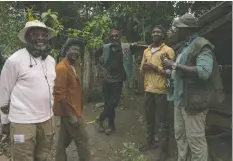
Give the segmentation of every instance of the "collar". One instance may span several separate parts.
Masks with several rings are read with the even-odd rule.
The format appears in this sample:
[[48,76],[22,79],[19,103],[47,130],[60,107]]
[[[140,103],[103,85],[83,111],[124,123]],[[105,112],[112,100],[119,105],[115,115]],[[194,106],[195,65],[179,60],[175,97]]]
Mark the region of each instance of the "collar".
[[66,58],[63,59],[65,65],[66,65],[67,68],[71,68],[71,66],[72,66]]
[[67,68],[71,70],[73,71],[72,72],[80,83],[81,83],[81,80],[79,75],[74,73],[73,69],[72,68],[72,66],[66,58],[64,58],[63,61]]
[[197,37],[198,37],[198,34],[196,33],[188,37],[184,40],[183,45],[186,46],[190,45],[191,42]]
[[[159,49],[157,50],[159,50],[164,46],[167,44],[163,43],[158,47]],[[151,50],[153,45],[153,44],[152,44],[146,49]]]

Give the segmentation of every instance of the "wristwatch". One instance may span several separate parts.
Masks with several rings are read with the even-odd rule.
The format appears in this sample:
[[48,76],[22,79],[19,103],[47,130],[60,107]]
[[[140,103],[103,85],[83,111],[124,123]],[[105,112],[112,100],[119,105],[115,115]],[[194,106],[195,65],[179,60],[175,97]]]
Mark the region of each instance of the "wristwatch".
[[176,61],[174,64],[173,62],[172,69],[172,70],[176,70],[177,66],[177,65]]

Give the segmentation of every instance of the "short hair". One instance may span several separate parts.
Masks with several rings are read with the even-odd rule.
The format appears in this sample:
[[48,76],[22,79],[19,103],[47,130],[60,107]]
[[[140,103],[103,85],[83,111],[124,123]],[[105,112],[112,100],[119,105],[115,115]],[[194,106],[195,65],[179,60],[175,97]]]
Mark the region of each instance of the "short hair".
[[76,38],[68,38],[64,44],[61,50],[61,53],[60,53],[62,57],[65,57],[66,55],[66,53],[70,46],[75,45],[80,46],[81,50],[81,58],[83,58],[84,52],[84,41]]
[[161,25],[155,25],[152,30],[156,28],[161,30],[164,36],[165,39],[167,35],[167,32],[165,28]]

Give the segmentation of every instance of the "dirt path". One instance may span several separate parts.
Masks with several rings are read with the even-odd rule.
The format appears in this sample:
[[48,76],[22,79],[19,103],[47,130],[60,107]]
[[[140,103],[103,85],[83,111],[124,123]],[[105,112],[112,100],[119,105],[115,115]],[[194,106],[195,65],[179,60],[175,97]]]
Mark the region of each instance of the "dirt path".
[[[93,157],[93,161],[123,161],[121,152],[124,148],[123,143],[127,142],[131,142],[139,145],[145,141],[145,129],[144,123],[145,123],[143,115],[143,97],[139,96],[131,99],[127,108],[123,109],[119,106],[116,110],[116,131],[113,135],[107,136],[105,134],[101,134],[96,131],[95,123],[86,124],[86,129],[88,133],[89,137],[89,141],[91,152]],[[96,103],[92,103],[86,105],[84,109],[84,117],[85,121],[89,122],[93,122],[99,115],[103,108],[104,107],[97,108],[95,111],[94,108]],[[73,141],[68,148],[67,153],[68,161],[78,161],[78,154],[75,146]],[[54,146],[53,144],[51,155],[48,160],[51,161],[55,161],[54,154],[55,156],[55,149],[56,145],[59,126],[56,126]],[[150,151],[143,154],[148,158],[148,161],[154,161],[157,153],[155,149],[154,151]],[[4,145],[8,147],[4,154],[8,156],[10,155],[9,148],[9,142],[5,142]],[[2,156],[1,161],[3,161],[2,158],[6,156]]]
[[[105,134],[101,134],[97,132],[95,127],[95,123],[87,123],[86,127],[89,137],[89,141],[91,152],[93,157],[93,161],[123,161],[122,155],[120,152],[125,149],[122,143],[131,142],[139,145],[145,141],[145,125],[143,105],[143,100],[144,100],[142,96],[135,96],[128,102],[129,106],[122,110],[119,106],[116,110],[116,131],[113,135],[107,136]],[[218,140],[214,139],[213,141],[209,140],[209,149],[211,150],[212,156],[211,158],[216,158],[210,161],[230,161],[231,155],[231,139],[225,140]],[[94,108],[96,103],[92,103],[86,105],[84,109],[84,117],[85,121],[89,122],[93,122],[99,115],[102,110],[102,107],[98,108],[95,112]],[[67,150],[68,161],[78,161],[78,154],[74,143],[71,143]],[[155,161],[158,156],[158,150],[152,150],[142,154],[148,158],[148,161]],[[171,139],[169,151],[171,156],[175,156],[176,151],[176,147],[173,134],[171,132],[170,137]],[[55,153],[55,145],[54,143],[51,155],[47,161],[55,161],[54,157]],[[9,156],[9,143],[5,142],[4,145],[6,147],[4,151],[5,155]],[[55,144],[57,140],[57,133],[59,128],[57,125],[55,136]],[[0,156],[0,161],[7,161],[5,156]],[[175,161],[175,157],[169,159],[169,161]]]
[[[122,161],[122,154],[120,153],[124,148],[123,143],[128,142],[136,143],[137,146],[145,141],[144,118],[142,114],[143,108],[143,97],[137,97],[132,100],[129,107],[125,109],[121,109],[120,107],[116,109],[116,131],[113,135],[109,136],[96,132],[95,123],[86,124],[86,128],[90,139],[89,141],[93,158],[93,161]],[[87,122],[95,120],[99,115],[102,110],[102,107],[98,108],[95,112],[94,108],[95,104],[93,103],[87,105],[84,110],[84,118]],[[67,150],[68,161],[76,161],[78,154],[75,147],[74,143],[72,143]],[[147,158],[151,161],[155,160],[156,156],[156,150],[150,151],[144,154]]]

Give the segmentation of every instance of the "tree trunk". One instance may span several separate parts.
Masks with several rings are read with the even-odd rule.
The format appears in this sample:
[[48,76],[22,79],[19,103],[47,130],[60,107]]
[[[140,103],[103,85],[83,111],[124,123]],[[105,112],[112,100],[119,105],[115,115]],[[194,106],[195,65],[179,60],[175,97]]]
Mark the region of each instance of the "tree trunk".
[[84,66],[83,73],[83,82],[82,80],[83,84],[83,103],[86,103],[88,100],[90,93],[90,88],[91,90],[90,86],[91,78],[91,73],[92,63],[90,54],[89,52],[85,54],[84,55],[84,63],[83,68]]

